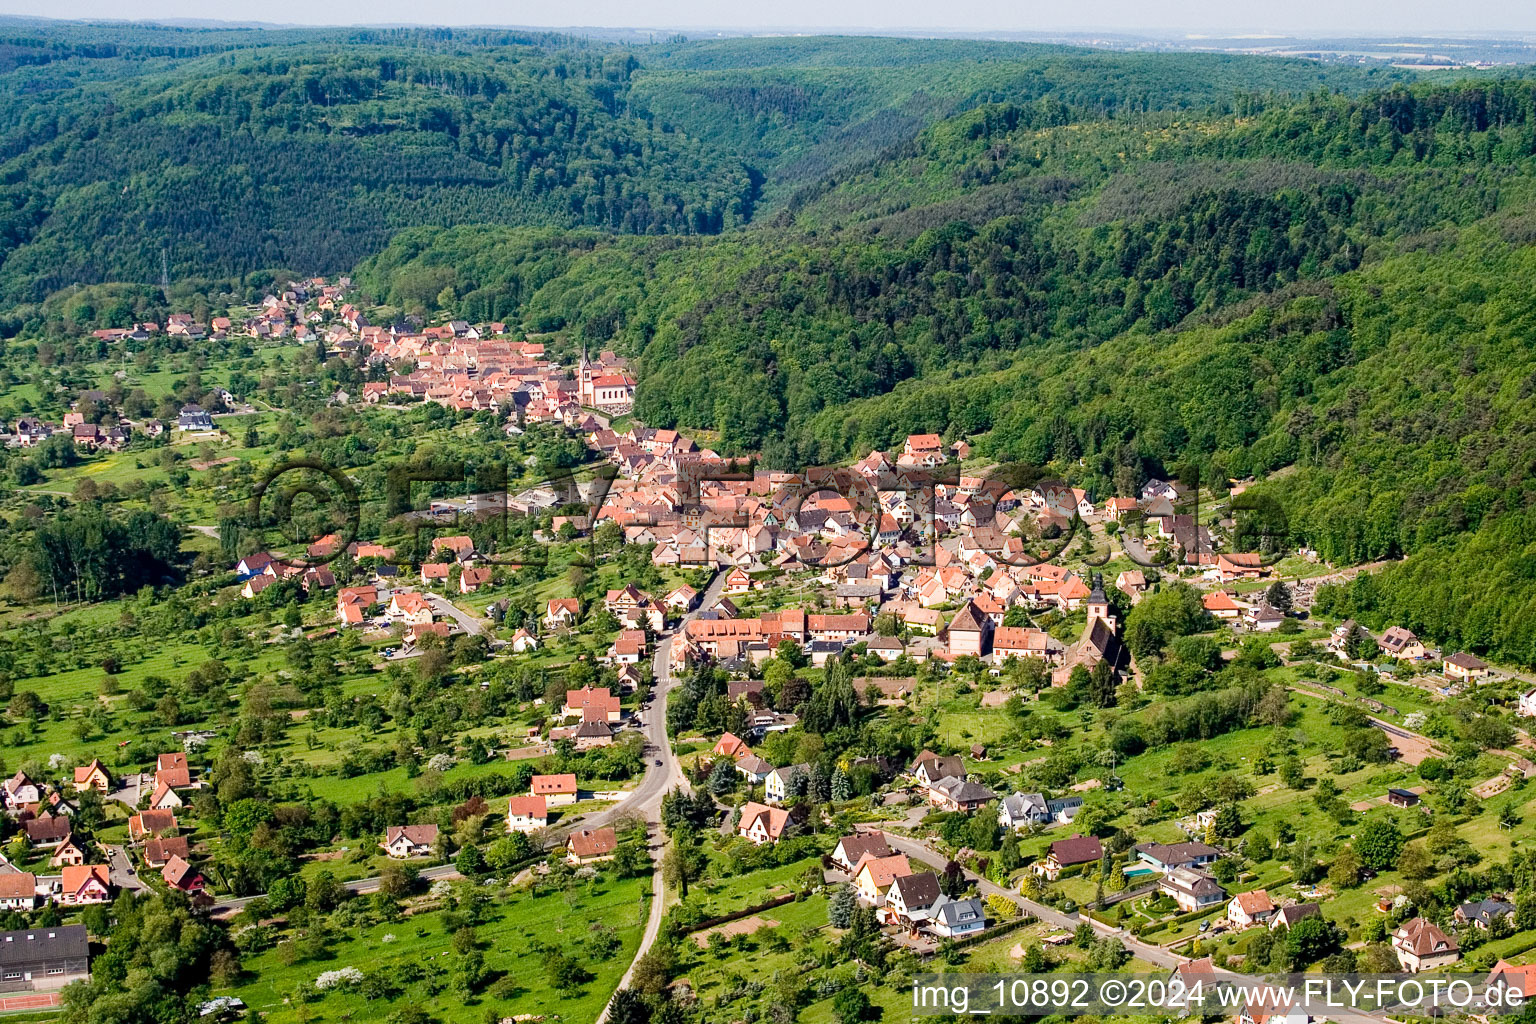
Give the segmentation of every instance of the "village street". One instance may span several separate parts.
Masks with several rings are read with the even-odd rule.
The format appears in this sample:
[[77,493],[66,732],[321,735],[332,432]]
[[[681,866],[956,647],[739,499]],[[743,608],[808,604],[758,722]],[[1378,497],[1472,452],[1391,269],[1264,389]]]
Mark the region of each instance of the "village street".
[[[612,814],[621,810],[643,814],[651,829],[653,857],[656,861],[649,916],[634,958],[619,982],[616,991],[628,987],[636,964],[655,943],[664,914],[665,888],[660,859],[660,817],[661,799],[673,787],[688,792],[689,786],[673,752],[667,732],[667,697],[675,682],[671,669],[671,648],[677,633],[703,609],[710,607],[719,599],[725,585],[726,573],[716,573],[692,612],[688,613],[674,631],[659,638],[653,664],[654,684],[651,709],[647,713],[642,727],[647,740],[647,756],[662,764],[649,766],[645,778],[630,797],[605,813]],[[605,1024],[609,1012],[606,1004],[595,1024]]]

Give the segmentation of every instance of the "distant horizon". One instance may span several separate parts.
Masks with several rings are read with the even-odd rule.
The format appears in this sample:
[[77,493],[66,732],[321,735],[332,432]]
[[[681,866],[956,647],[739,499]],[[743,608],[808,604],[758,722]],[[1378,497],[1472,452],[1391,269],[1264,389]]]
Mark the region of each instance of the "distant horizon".
[[[720,9],[691,0],[653,0],[640,4],[619,4],[609,0],[576,0],[557,9],[570,20],[558,24],[537,7],[516,5],[518,16],[503,19],[490,16],[492,9],[512,6],[482,0],[461,5],[462,17],[431,21],[389,16],[397,9],[415,15],[415,6],[395,0],[344,0],[329,7],[330,19],[309,19],[310,6],[285,0],[262,4],[245,17],[228,4],[210,5],[204,0],[132,0],[106,5],[97,0],[24,0],[20,3],[0,1],[0,18],[67,23],[118,24],[143,28],[286,30],[336,28],[433,28],[522,30],[552,32],[694,33],[723,37],[748,36],[884,35],[913,38],[965,38],[1022,41],[1039,36],[1119,36],[1171,42],[1197,42],[1201,40],[1323,40],[1335,38],[1432,41],[1467,39],[1536,42],[1536,12],[1526,14],[1530,24],[1512,27],[1497,0],[1467,0],[1458,11],[1462,26],[1441,25],[1443,7],[1416,0],[1392,6],[1378,0],[1295,0],[1283,20],[1269,4],[1247,21],[1242,12],[1261,9],[1251,0],[1147,0],[1091,0],[1076,7],[1078,20],[1049,21],[1019,13],[1028,24],[978,23],[967,15],[984,11],[974,0],[958,0],[944,8],[955,21],[946,25],[926,20],[929,9],[901,0],[877,8],[860,0],[825,3],[792,0],[780,5],[784,20],[766,24],[719,18]],[[1179,12],[1188,18],[1093,20],[1091,11],[1120,12]],[[867,23],[834,20],[856,10],[873,15]],[[1325,9],[1335,20],[1331,25],[1305,16],[1306,11]],[[621,12],[628,17],[582,18],[578,12]],[[712,7],[710,18],[689,18],[705,6]],[[788,16],[799,10],[809,15],[802,21]],[[989,20],[996,18],[995,8],[985,12]]]

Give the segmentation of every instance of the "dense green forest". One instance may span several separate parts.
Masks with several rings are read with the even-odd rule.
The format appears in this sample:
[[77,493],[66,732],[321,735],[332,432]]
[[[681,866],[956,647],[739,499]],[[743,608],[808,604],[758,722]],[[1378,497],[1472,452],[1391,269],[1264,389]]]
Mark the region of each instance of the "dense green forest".
[[1319,87],[1357,92],[1406,73],[1285,61],[1252,62],[1228,57],[1087,54],[1019,44],[935,43],[895,40],[745,40],[624,46],[547,34],[464,30],[191,30],[21,23],[0,42],[0,301],[31,304],[73,283],[159,282],[163,255],[172,278],[223,279],[270,267],[332,273],[347,270],[405,228],[462,224],[537,225],[643,235],[712,235],[752,222],[765,198],[776,202],[832,169],[874,158],[935,120],[993,100],[1051,97],[1105,117],[1149,110],[1226,109],[1238,89],[1244,107]]

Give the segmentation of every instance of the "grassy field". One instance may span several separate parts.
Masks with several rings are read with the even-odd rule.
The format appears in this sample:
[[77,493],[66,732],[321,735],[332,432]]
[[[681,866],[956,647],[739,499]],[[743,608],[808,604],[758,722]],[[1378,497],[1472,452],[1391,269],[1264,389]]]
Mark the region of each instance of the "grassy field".
[[[650,879],[615,880],[603,875],[593,882],[575,881],[567,891],[483,890],[485,900],[473,932],[489,976],[483,987],[466,1001],[452,983],[462,955],[453,951],[456,934],[471,918],[463,909],[414,909],[406,918],[344,930],[335,936],[321,956],[286,961],[288,952],[280,946],[247,960],[244,967],[253,980],[228,990],[277,1024],[380,1020],[404,1006],[418,1006],[445,1024],[481,1024],[492,1010],[507,1016],[532,1005],[571,1022],[592,1022],[633,957],[648,909]],[[369,998],[359,991],[333,991],[312,1002],[300,1002],[295,994],[311,989],[321,972],[355,966],[367,977],[390,978],[398,988],[392,996]],[[555,951],[576,959],[593,977],[567,989],[557,988],[548,975],[547,962]],[[617,946],[601,958],[591,953],[594,928],[611,930]]]

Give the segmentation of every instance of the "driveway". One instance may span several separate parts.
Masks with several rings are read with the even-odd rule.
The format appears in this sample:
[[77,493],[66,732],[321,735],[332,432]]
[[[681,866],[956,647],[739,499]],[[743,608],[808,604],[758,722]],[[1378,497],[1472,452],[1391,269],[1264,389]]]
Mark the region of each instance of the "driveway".
[[451,619],[465,632],[471,635],[480,635],[486,624],[485,620],[474,617],[463,611],[443,596],[425,591],[424,596],[436,616]]
[[153,784],[153,776],[144,774],[130,774],[122,777],[120,787],[108,793],[105,799],[117,801],[124,804],[132,810],[137,810],[139,802],[146,786]]
[[140,895],[152,895],[152,890],[142,880],[135,869],[131,859],[122,846],[104,846],[108,863],[110,884],[120,889],[128,890]]

